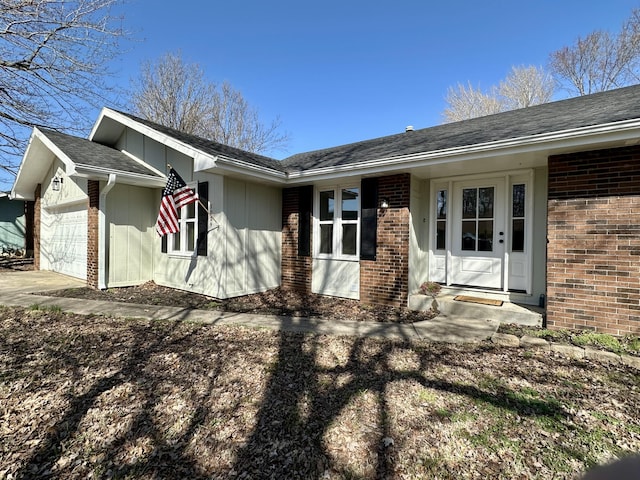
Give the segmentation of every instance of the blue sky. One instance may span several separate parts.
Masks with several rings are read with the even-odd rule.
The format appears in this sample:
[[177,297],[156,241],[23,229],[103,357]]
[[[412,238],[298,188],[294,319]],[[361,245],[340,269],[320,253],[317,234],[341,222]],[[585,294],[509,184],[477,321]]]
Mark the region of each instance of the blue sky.
[[447,88],[463,81],[485,88],[500,82],[514,65],[545,65],[551,52],[596,29],[618,30],[633,8],[640,7],[640,0],[530,0],[436,1],[326,0],[322,2],[280,1],[190,1],[126,0],[125,23],[141,41],[134,43],[119,64],[119,79],[125,84],[138,73],[140,61],[155,60],[167,51],[180,51],[186,61],[200,63],[210,81],[230,81],[260,113],[265,122],[278,115],[291,138],[289,150],[272,154],[278,159],[296,153],[402,132],[407,125],[422,128],[440,124]]
[[158,59],[163,53],[180,51],[186,62],[198,62],[211,82],[229,81],[260,114],[265,123],[278,115],[291,138],[288,151],[271,152],[276,159],[293,154],[401,132],[408,124],[421,129],[441,123],[447,88],[461,82],[487,88],[504,78],[513,65],[545,65],[551,52],[596,29],[618,30],[633,8],[640,7],[640,0],[540,0],[532,1],[482,0],[436,1],[326,0],[322,2],[247,0],[243,1],[197,0],[180,2],[160,0],[127,0],[122,9],[125,26],[137,40],[125,45],[126,51],[114,64],[114,82],[125,88],[138,75],[141,62]]

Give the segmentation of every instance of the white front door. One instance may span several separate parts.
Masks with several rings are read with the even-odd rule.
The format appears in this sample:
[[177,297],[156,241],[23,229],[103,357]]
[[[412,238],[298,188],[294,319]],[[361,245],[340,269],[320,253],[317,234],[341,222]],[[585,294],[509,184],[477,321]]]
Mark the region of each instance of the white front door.
[[463,285],[490,288],[502,289],[504,285],[503,263],[505,254],[504,196],[505,178],[486,179],[453,183],[451,221],[451,269],[449,273],[448,283],[452,285]]

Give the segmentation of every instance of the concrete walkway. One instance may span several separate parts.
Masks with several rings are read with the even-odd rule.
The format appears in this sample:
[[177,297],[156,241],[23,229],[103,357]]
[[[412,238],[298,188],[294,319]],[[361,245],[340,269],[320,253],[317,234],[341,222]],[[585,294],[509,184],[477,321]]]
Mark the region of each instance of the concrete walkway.
[[239,325],[285,331],[346,336],[366,336],[390,339],[413,340],[424,340],[449,343],[478,342],[491,337],[497,330],[500,321],[493,319],[474,319],[441,315],[431,320],[411,324],[379,323],[327,320],[316,318],[302,318],[268,315],[232,313],[159,306],[45,296],[41,292],[86,286],[84,281],[47,271],[8,272],[2,271],[0,275],[0,304],[10,306],[56,306],[67,312],[82,314],[107,315],[116,317],[199,322],[215,325]]

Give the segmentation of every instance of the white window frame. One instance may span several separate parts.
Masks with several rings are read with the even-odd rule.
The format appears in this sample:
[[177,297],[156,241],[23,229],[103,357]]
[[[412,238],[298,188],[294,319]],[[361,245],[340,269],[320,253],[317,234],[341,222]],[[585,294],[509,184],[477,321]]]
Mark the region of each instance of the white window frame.
[[[332,186],[316,187],[314,193],[314,222],[313,235],[314,257],[321,259],[335,259],[353,261],[358,261],[360,254],[360,236],[361,204],[361,189],[360,185],[348,184],[350,185],[336,185]],[[355,189],[358,191],[357,206],[357,219],[353,220],[344,220],[342,217],[342,191],[349,189]],[[329,191],[333,191],[334,197],[334,215],[333,220],[320,221],[320,193]],[[342,242],[344,225],[356,225],[356,253],[352,255],[350,254],[343,254],[343,247]],[[320,224],[333,224],[332,249],[332,254],[320,253]]]
[[[179,211],[179,220],[178,218],[179,231],[168,236],[168,253],[175,256],[192,256],[197,249],[198,235],[198,212],[199,210],[197,202],[193,202],[178,209]],[[187,249],[188,241],[188,224],[193,224],[194,237],[193,248],[192,250]],[[187,186],[197,192],[197,182],[187,183]],[[187,217],[188,207],[194,207],[194,217]],[[180,237],[180,248],[178,249],[174,248],[176,235]]]

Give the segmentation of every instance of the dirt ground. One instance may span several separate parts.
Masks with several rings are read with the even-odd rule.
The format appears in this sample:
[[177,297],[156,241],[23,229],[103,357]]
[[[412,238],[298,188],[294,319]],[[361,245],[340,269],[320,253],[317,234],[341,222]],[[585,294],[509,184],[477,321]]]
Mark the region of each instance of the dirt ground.
[[518,349],[497,347],[488,343],[455,345],[302,334],[190,323],[73,315],[50,309],[0,308],[0,478],[101,479],[275,479],[292,478],[324,480],[363,479],[574,479],[592,467],[640,451],[640,378],[635,370]]

